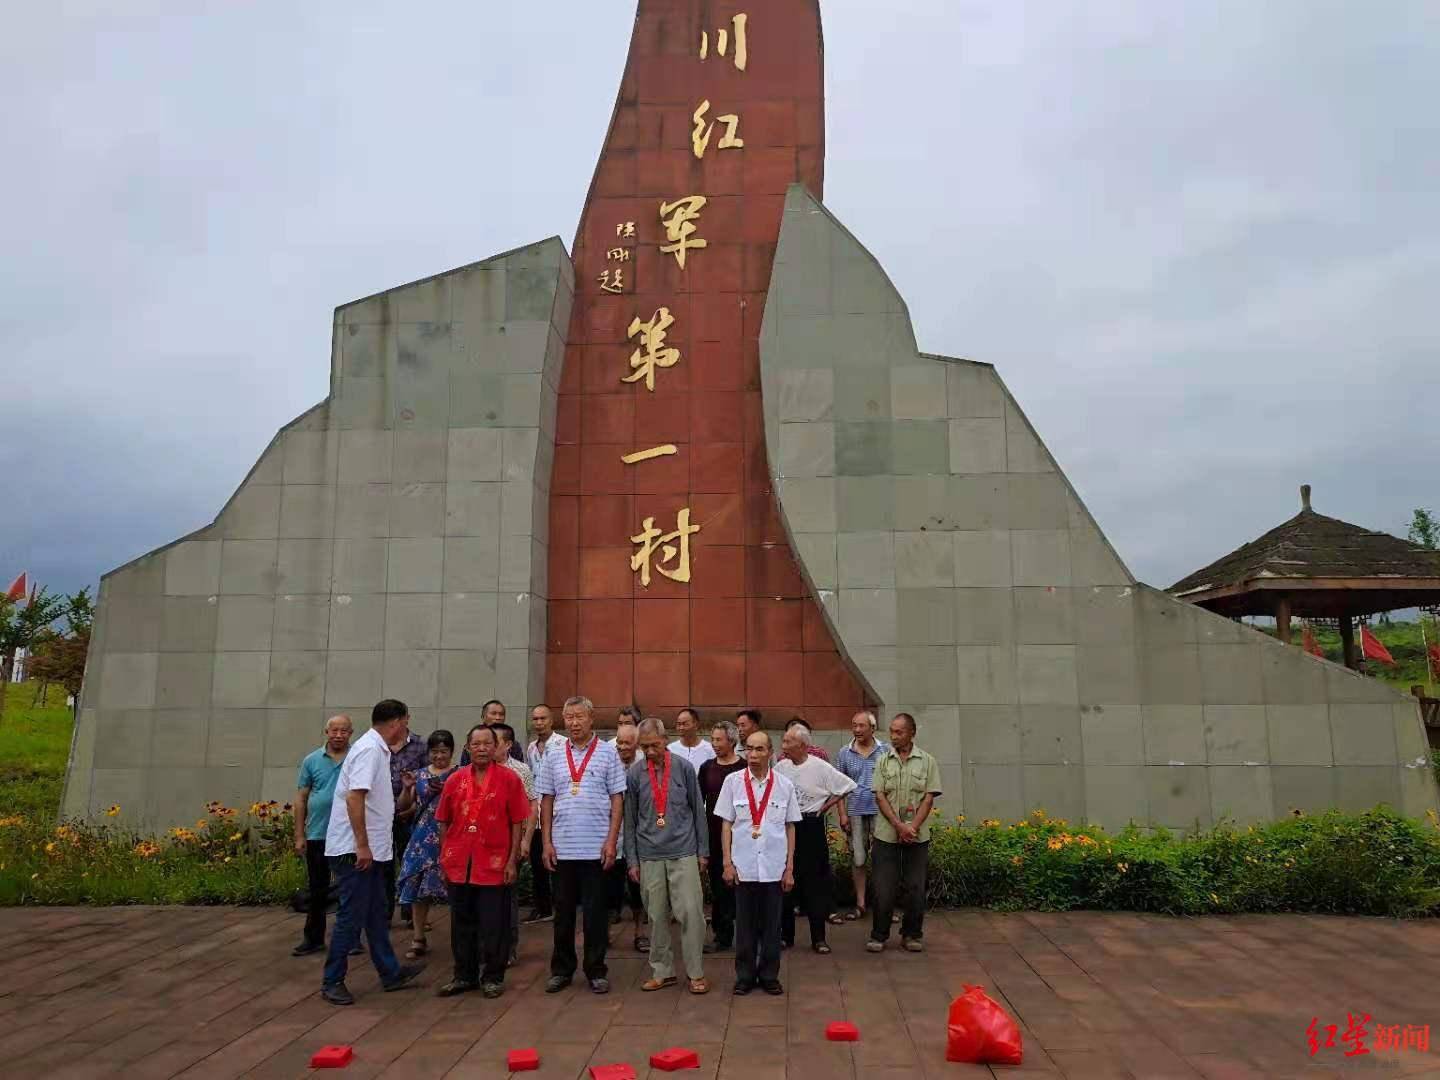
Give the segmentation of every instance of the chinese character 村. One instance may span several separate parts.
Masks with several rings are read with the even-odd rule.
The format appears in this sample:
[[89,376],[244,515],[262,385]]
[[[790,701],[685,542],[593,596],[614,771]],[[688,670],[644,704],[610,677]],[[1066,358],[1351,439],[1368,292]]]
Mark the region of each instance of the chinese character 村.
[[[706,99],[699,106],[693,115],[692,149],[696,159],[703,159],[715,126],[714,122],[706,123],[705,118],[711,103]],[[726,131],[717,144],[717,150],[744,147],[744,141],[737,136],[739,117],[735,114],[725,114],[717,117],[718,121],[726,124]]]
[[[639,548],[631,558],[631,570],[639,572],[641,587],[648,587],[650,583],[651,560],[656,548],[660,547],[660,557],[655,563],[654,569],[664,576],[678,582],[688,583],[690,579],[689,537],[700,530],[700,526],[690,524],[690,508],[678,511],[676,531],[663,534],[654,526],[654,517],[643,518],[642,532],[630,539]],[[667,569],[666,564],[672,564],[675,569]]]
[[[745,70],[748,62],[747,29],[748,15],[740,12],[732,18],[735,48],[733,60],[736,68],[741,71]],[[728,53],[730,41],[730,31],[722,27],[716,33],[718,55],[725,57]],[[699,54],[701,61],[708,59],[709,47],[709,32],[703,30]]]
[[668,244],[661,246],[660,251],[667,254],[675,254],[679,267],[684,270],[687,250],[706,248],[709,242],[702,238],[692,238],[697,228],[694,222],[707,202],[706,196],[691,195],[660,206],[660,217],[665,229]]
[[628,327],[627,337],[632,338],[639,334],[641,347],[633,352],[629,363],[633,371],[631,375],[622,377],[622,382],[632,383],[643,379],[647,390],[653,392],[655,387],[655,369],[673,367],[680,359],[679,349],[665,347],[666,331],[675,322],[667,307],[660,307],[650,320],[643,322],[637,315]]

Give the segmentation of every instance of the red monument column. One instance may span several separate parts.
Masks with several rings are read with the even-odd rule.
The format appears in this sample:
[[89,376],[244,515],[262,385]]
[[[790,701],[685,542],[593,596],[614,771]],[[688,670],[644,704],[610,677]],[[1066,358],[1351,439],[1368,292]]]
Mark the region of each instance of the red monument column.
[[788,545],[770,490],[761,412],[758,341],[787,186],[798,181],[821,196],[824,153],[822,38],[817,1],[640,0],[623,82],[575,240],[576,297],[560,387],[551,504],[546,698],[552,705],[581,692],[609,719],[625,703],[666,718],[690,704],[715,717],[746,705],[765,709],[769,726],[800,712],[817,727],[843,727],[866,695],[837,651]]

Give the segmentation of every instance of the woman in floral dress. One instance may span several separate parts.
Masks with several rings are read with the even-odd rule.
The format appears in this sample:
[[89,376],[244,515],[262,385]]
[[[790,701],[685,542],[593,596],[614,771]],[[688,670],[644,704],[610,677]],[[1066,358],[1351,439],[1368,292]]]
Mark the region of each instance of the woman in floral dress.
[[427,740],[429,766],[417,775],[407,772],[402,775],[402,790],[397,803],[397,811],[403,812],[414,806],[418,811],[411,837],[403,855],[398,883],[399,904],[411,906],[414,941],[405,958],[415,959],[428,953],[427,937],[429,909],[433,904],[446,902],[447,894],[444,878],[439,866],[439,839],[435,813],[444,784],[453,771],[454,737],[449,731],[437,730]]

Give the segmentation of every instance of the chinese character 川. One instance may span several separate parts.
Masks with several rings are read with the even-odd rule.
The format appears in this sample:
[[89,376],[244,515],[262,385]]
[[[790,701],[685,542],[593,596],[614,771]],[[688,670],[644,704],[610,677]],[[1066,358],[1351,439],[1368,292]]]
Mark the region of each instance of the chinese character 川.
[[[703,159],[715,126],[714,121],[706,125],[705,116],[710,107],[710,101],[704,100],[693,114],[694,128],[692,134],[692,147],[694,155],[697,159]],[[717,120],[726,124],[726,131],[717,144],[717,150],[744,147],[744,141],[737,136],[739,117],[734,113],[717,116]]]
[[698,227],[693,223],[707,202],[706,196],[691,195],[660,206],[660,215],[669,243],[659,248],[662,253],[675,254],[679,267],[684,270],[687,250],[706,248],[709,242],[702,238],[691,238]]
[[[748,62],[747,29],[748,15],[740,12],[732,18],[735,48],[733,60],[736,68],[741,71],[745,70]],[[723,27],[717,30],[717,54],[723,57],[727,55],[730,41],[730,32]],[[707,60],[709,49],[709,32],[703,30],[699,54],[701,61]]]
[[655,387],[655,369],[673,367],[680,359],[680,350],[664,345],[668,329],[674,323],[674,319],[667,307],[660,307],[649,321],[642,321],[637,315],[628,327],[627,337],[632,338],[639,334],[641,347],[633,352],[629,363],[634,372],[622,378],[621,382],[632,383],[643,379],[647,390],[653,392]]
[[[641,587],[648,587],[650,583],[651,560],[656,548],[660,546],[660,558],[655,563],[654,569],[664,576],[678,582],[688,583],[690,579],[689,537],[700,530],[700,526],[690,524],[690,508],[678,511],[676,531],[663,534],[654,526],[654,517],[643,518],[642,532],[630,539],[639,548],[631,558],[631,570],[639,572]],[[673,570],[665,568],[667,563],[675,565]]]

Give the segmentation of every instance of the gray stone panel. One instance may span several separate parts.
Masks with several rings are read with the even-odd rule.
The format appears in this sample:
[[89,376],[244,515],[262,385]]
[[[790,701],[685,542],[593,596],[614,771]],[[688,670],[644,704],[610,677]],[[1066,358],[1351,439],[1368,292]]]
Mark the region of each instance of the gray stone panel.
[[[559,240],[551,240],[341,307],[335,314],[330,398],[298,417],[275,438],[211,525],[104,578],[64,805],[69,813],[92,813],[98,800],[122,801],[128,819],[145,815],[160,826],[195,820],[208,799],[290,798],[298,757],[320,743],[326,714],[344,708],[363,732],[375,701],[388,694],[406,699],[421,735],[441,720],[440,705],[472,715],[486,698],[500,694],[518,713],[543,694],[549,489],[557,398],[575,276]],[[813,543],[799,544],[826,573],[820,587],[836,585],[835,521],[818,502]],[[794,384],[797,416],[809,421],[827,410],[828,367],[810,385]],[[885,646],[894,650],[893,592]]]

